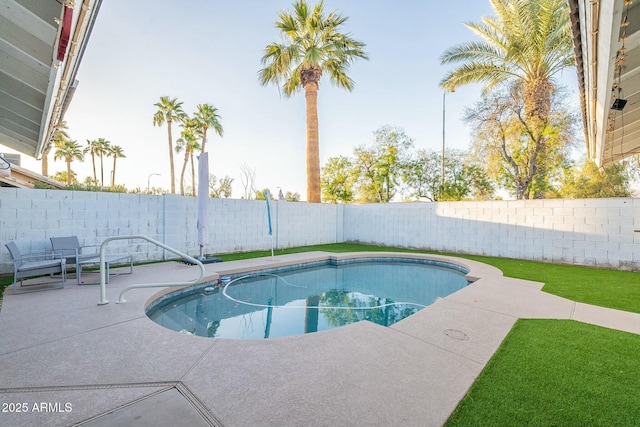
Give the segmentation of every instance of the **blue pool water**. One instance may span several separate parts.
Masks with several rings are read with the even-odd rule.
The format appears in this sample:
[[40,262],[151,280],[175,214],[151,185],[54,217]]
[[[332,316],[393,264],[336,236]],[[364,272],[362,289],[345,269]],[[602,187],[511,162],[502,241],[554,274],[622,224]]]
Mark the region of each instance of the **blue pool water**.
[[303,334],[335,328],[362,320],[367,320],[385,326],[392,325],[431,304],[439,297],[444,297],[467,285],[464,269],[451,264],[415,259],[387,259],[383,262],[376,260],[355,260],[339,264],[328,262],[316,265],[258,272],[232,277],[229,284],[208,284],[170,294],[153,303],[147,310],[147,315],[155,322],[170,329],[184,333],[208,337],[244,339],[262,339]]

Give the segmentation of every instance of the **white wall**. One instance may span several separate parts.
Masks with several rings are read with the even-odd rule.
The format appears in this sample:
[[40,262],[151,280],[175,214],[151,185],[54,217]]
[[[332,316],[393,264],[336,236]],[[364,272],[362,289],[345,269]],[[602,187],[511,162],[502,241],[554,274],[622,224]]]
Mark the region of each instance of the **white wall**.
[[623,198],[567,200],[559,199],[515,201],[420,203],[377,205],[345,205],[344,226],[344,240],[349,241],[429,249],[438,251],[457,252],[595,266],[640,270],[640,234],[633,231],[640,228],[640,199]]
[[[611,199],[505,201],[342,205],[272,202],[273,244],[280,248],[348,241],[456,252],[640,270],[640,234],[633,231],[640,228],[640,199],[615,198]],[[10,256],[3,244],[14,240],[25,253],[49,250],[51,236],[78,235],[81,245],[97,245],[106,237],[122,235],[145,234],[191,255],[199,254],[196,223],[197,198],[173,195],[157,196],[108,193],[0,188],[0,273],[11,273]],[[267,222],[266,202],[210,198],[209,215],[209,244],[205,253],[220,253],[270,249],[271,245]],[[131,253],[136,261],[172,258],[170,254],[143,240],[110,242],[110,251]]]
[[[10,255],[3,244],[15,240],[23,253],[43,252],[51,249],[49,237],[76,235],[83,246],[100,244],[105,237],[139,234],[146,235],[191,255],[199,255],[197,236],[197,198],[172,195],[158,196],[96,192],[0,188],[0,273],[12,272]],[[209,244],[205,249],[205,253],[221,253],[271,249],[272,240],[268,233],[266,202],[228,199],[210,199],[209,214]],[[276,201],[272,203],[273,244],[280,248],[342,241],[338,223],[342,220],[339,206]],[[142,240],[118,241],[109,243],[109,253],[131,253],[136,261],[174,258],[174,255]]]

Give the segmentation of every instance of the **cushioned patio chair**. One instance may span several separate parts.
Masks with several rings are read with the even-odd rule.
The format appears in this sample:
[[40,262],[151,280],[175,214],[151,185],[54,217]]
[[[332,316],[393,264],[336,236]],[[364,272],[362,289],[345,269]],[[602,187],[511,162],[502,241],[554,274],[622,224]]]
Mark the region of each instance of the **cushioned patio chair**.
[[[8,249],[13,261],[14,273],[13,294],[44,290],[63,288],[66,277],[65,259],[54,254],[36,254],[22,255],[17,245],[13,242],[10,242],[5,245]],[[22,280],[20,280],[20,288],[33,287],[38,287],[38,289],[34,289],[18,292],[17,283],[18,279],[47,275],[52,275],[57,273],[61,273],[61,284],[57,286],[42,288],[45,285],[51,285],[48,283],[36,283],[29,285],[24,285]]]
[[[77,280],[80,285],[80,280],[81,262],[84,260],[94,259],[99,257],[98,246],[80,246],[77,236],[68,236],[66,237],[51,237],[50,239],[52,247],[54,253],[65,258],[67,266],[71,265],[75,265]],[[89,248],[94,248],[90,254],[85,251]]]

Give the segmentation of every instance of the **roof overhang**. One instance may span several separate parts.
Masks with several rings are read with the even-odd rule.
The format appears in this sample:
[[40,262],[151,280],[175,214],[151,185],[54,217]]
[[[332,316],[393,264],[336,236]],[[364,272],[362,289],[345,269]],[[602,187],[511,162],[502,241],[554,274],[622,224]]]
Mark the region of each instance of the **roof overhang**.
[[640,31],[640,1],[631,2],[623,0],[569,0],[578,73],[586,143],[589,157],[599,166],[605,166],[627,157],[640,153]]
[[77,83],[76,74],[102,0],[0,0],[0,144],[38,159],[47,149],[58,124],[62,119]]

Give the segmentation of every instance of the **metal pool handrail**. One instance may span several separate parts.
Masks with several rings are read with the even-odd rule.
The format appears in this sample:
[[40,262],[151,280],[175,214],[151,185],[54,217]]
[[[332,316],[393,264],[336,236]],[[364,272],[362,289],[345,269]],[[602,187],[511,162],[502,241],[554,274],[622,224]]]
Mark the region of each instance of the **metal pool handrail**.
[[118,236],[105,238],[100,247],[100,300],[98,305],[104,305],[109,303],[106,297],[106,270],[105,249],[107,244],[114,240],[119,240],[142,239],[154,244],[162,248],[186,259],[200,267],[200,275],[197,279],[190,281],[162,283],[135,284],[125,287],[120,293],[117,303],[123,303],[127,301],[123,299],[124,292],[134,288],[161,287],[169,287],[193,285],[199,283],[205,274],[205,269],[203,264],[198,260],[156,240],[144,235],[131,235],[127,236]]

